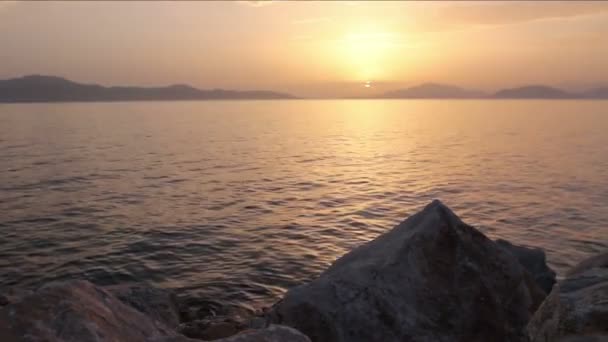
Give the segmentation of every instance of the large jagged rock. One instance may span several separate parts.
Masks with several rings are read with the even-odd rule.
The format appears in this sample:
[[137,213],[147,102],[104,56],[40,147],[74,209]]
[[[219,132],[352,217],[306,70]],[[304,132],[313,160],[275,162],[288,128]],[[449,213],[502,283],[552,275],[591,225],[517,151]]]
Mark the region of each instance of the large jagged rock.
[[168,290],[153,287],[142,284],[120,284],[122,285],[107,286],[103,288],[108,291],[124,303],[136,309],[147,316],[164,323],[171,328],[175,329],[180,325],[178,304],[175,294]]
[[539,248],[531,248],[515,245],[505,240],[499,239],[495,241],[499,246],[515,256],[523,267],[531,274],[539,286],[546,294],[550,293],[553,286],[556,282],[556,273],[547,265],[545,252]]
[[532,342],[567,341],[608,341],[608,251],[606,253],[584,261],[570,271],[567,278],[553,287],[552,291],[532,318],[528,326],[528,331]]
[[316,279],[309,283],[292,289],[269,311],[269,321],[294,327],[316,342],[433,341],[526,341],[525,327],[529,319],[544,297],[543,292],[514,256],[498,246],[474,228],[465,224],[448,208],[439,201],[434,201],[421,212],[409,218],[388,232],[344,255]]

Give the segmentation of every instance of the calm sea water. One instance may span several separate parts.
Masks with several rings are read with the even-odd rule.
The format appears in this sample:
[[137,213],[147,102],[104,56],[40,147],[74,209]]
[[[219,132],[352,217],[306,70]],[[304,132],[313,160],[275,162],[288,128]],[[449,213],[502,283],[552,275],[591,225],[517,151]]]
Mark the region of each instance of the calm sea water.
[[436,197],[441,199],[466,221],[492,237],[544,248],[551,266],[561,273],[581,259],[608,247],[608,101],[348,101],[272,101],[31,104],[0,105],[0,287],[27,287],[58,279],[85,278],[104,284],[136,280],[176,289],[184,296],[208,298],[222,304],[255,305],[273,301],[289,287],[312,278],[343,253],[389,229]]

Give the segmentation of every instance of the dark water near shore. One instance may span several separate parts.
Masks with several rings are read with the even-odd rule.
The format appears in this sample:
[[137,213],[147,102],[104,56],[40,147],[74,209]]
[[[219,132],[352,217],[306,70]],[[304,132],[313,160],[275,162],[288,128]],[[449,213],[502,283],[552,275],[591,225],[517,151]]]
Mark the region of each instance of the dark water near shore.
[[466,221],[491,236],[546,249],[551,266],[560,273],[581,259],[608,247],[608,101],[275,101],[34,104],[0,105],[0,287],[33,286],[55,279],[86,278],[102,284],[137,280],[177,289],[185,296],[209,297],[223,304],[258,304],[274,300],[287,288],[312,278],[349,249],[382,233],[435,198],[440,198]]

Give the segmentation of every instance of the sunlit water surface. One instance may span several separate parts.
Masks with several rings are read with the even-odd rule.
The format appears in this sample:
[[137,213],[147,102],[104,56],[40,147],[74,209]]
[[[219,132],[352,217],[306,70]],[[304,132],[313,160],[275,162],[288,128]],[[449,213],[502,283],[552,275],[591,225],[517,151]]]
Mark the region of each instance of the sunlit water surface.
[[550,265],[561,274],[580,259],[608,248],[608,101],[285,101],[175,102],[0,105],[0,287],[32,287],[51,280],[83,277],[102,284],[142,280],[177,290],[184,297],[211,299],[216,303],[254,306],[275,301],[286,289],[314,277],[345,252],[387,230],[435,198],[440,198],[465,220],[490,236],[546,249]]

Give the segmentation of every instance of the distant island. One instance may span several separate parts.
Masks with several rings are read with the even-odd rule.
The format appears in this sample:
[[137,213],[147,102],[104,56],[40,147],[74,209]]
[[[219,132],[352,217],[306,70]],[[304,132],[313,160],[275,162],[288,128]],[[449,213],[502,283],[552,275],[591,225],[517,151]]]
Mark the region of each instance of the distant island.
[[568,92],[554,87],[543,85],[528,85],[514,88],[502,89],[494,93],[490,94],[475,90],[464,89],[456,86],[434,83],[426,83],[424,84],[415,86],[408,88],[387,92],[375,97],[379,98],[410,99],[608,99],[608,87],[594,88],[581,93]]
[[[0,103],[62,102],[150,101],[193,100],[234,100],[257,99],[298,99],[299,97],[286,93],[264,90],[250,90],[246,91],[236,90],[215,89],[205,90],[182,84],[158,87],[118,86],[112,86],[108,87],[95,84],[85,84],[76,82],[57,76],[30,75],[24,77],[0,80]],[[481,91],[461,88],[457,86],[435,83],[426,83],[412,87],[390,91],[382,94],[350,98],[369,99],[608,99],[608,87],[600,87],[577,93],[545,85],[528,85],[514,88],[502,89],[494,93],[485,93]]]
[[98,101],[138,101],[161,100],[203,100],[244,99],[291,99],[296,98],[289,94],[263,90],[240,91],[219,89],[205,90],[198,89],[188,85],[179,84],[162,87],[115,86],[109,87],[93,84],[82,84],[63,78],[54,76],[30,75],[6,80],[0,80],[0,102],[75,102]]
[[581,94],[569,93],[560,89],[543,85],[530,85],[521,87],[501,90],[494,94],[494,98],[532,98],[555,99],[582,98],[586,98],[585,94]]

